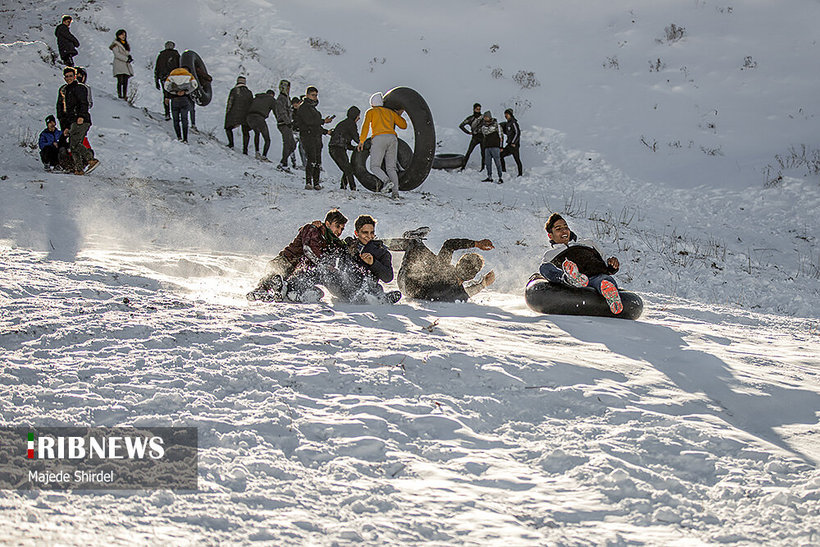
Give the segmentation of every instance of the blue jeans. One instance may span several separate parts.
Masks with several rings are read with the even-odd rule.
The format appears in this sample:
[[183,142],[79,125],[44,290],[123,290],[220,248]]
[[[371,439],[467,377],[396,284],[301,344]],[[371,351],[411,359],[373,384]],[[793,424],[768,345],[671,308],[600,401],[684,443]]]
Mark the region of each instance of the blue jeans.
[[[178,139],[187,140],[188,132],[188,116],[191,109],[192,102],[187,97],[175,97],[171,102],[171,106],[174,130]],[[180,121],[182,127],[180,128]]]
[[501,164],[501,159],[500,155],[501,151],[499,147],[493,147],[489,148],[485,148],[485,165],[487,170],[487,174],[488,178],[492,178],[492,164],[494,161],[500,179],[502,171]]
[[[539,272],[543,276],[551,283],[565,286],[574,287],[565,281],[563,270],[551,263],[541,264]],[[601,274],[588,277],[588,284],[587,288],[592,289],[601,294],[601,283],[604,281],[609,281],[618,288],[617,282],[611,275],[605,274]]]

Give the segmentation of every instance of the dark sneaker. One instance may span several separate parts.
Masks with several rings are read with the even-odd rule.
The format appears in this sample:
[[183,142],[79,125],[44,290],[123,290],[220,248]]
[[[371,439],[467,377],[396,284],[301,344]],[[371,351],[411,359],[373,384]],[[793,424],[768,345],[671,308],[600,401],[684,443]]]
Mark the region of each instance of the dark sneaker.
[[306,183],[305,185],[305,189],[308,190],[313,190],[313,185],[310,183]]
[[577,265],[573,262],[567,259],[565,259],[562,265],[562,268],[564,272],[564,280],[570,285],[574,287],[584,287],[588,286],[588,277],[585,275],[579,272]]
[[87,174],[93,171],[100,163],[100,161],[96,159],[91,159],[88,164],[86,168],[85,173]]
[[402,297],[401,291],[395,290],[391,291],[385,293],[384,298],[385,302],[390,304],[394,304],[398,302]]
[[320,183],[316,182],[313,185],[313,189],[317,191],[322,189],[323,188]]
[[484,179],[483,178],[482,182],[493,182],[492,178],[490,177],[488,177]]
[[601,292],[607,302],[612,313],[617,315],[623,311],[623,306],[617,287],[611,282],[605,279],[601,284]]
[[497,182],[497,184],[503,184],[503,179],[501,178],[499,178]]
[[290,169],[286,166],[288,165],[278,164],[276,168],[279,172],[280,171],[287,173],[291,173]]
[[418,228],[414,230],[410,230],[403,233],[402,237],[406,239],[424,239],[430,231],[430,227],[423,226]]

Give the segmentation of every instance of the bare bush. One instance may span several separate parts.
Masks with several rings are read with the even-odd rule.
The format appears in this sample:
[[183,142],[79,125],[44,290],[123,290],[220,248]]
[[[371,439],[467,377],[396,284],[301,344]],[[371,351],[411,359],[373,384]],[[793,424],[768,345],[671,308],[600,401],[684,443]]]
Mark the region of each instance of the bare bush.
[[346,49],[342,45],[337,42],[332,43],[318,37],[310,37],[308,41],[311,47],[316,50],[323,51],[329,55],[341,55],[345,53]]
[[501,47],[497,44],[492,44],[489,49],[491,53],[493,53],[497,52],[500,48]]
[[33,132],[29,127],[24,129],[18,129],[18,143],[20,147],[24,148],[28,148],[32,150],[36,150],[38,148],[39,136]]
[[139,87],[136,82],[132,82],[129,88],[127,97],[127,101],[130,106],[136,107],[136,102],[139,97]]
[[528,111],[532,106],[532,102],[525,98],[521,97],[514,97],[502,104],[505,110],[508,108],[512,109],[517,117],[522,115]]
[[710,147],[700,146],[701,151],[708,156],[724,156],[721,146],[714,147]]
[[528,71],[520,70],[513,76],[512,80],[519,85],[524,89],[529,89],[537,87],[541,85],[537,79],[534,72]]
[[657,141],[653,139],[652,138],[650,143],[650,139],[642,135],[639,141],[643,144],[653,152],[657,152],[658,145]]
[[675,43],[683,38],[685,34],[685,28],[672,23],[664,29],[665,36],[657,42],[663,43],[664,41],[669,44]]
[[752,57],[753,56],[746,56],[744,59],[743,67],[742,65],[741,70],[748,70],[757,68],[758,64]]
[[666,65],[661,59],[660,57],[655,60],[649,60],[649,72],[659,72],[664,69],[665,69]]
[[491,75],[493,79],[502,79],[503,77],[503,71],[504,70],[499,67],[497,67],[492,70]]
[[610,56],[612,57],[607,57],[605,61],[602,66],[607,69],[619,70],[619,62],[617,56]]
[[382,57],[381,58],[377,57],[373,57],[369,62],[370,67],[369,70],[370,72],[374,72],[377,65],[382,65],[386,63],[386,58]]
[[820,174],[820,149],[810,149],[804,144],[797,147],[793,146],[784,154],[776,154],[775,159],[781,170],[805,169],[806,175],[816,175]]

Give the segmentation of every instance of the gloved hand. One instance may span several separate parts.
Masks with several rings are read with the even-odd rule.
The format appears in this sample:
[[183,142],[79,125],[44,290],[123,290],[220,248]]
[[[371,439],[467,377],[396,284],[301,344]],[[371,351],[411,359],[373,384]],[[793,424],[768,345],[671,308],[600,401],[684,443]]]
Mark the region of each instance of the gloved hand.
[[133,58],[130,54],[127,59],[128,64],[129,63],[133,62]]
[[161,88],[160,83],[159,85],[159,81],[156,81],[155,83],[157,91],[158,90],[162,89]]

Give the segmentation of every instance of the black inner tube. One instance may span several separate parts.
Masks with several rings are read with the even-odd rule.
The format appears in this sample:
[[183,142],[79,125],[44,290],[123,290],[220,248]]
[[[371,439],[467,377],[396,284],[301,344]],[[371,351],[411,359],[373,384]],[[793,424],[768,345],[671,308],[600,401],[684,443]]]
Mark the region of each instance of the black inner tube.
[[[351,163],[354,169],[355,175],[362,185],[369,190],[376,192],[381,190],[381,181],[374,175],[367,170],[366,163],[369,156],[371,145],[371,140],[369,137],[365,142],[362,151],[354,150],[351,159]],[[397,170],[401,186],[401,178],[411,164],[413,157],[413,150],[407,142],[400,138],[398,139]],[[381,167],[384,169],[384,162]]]
[[[397,87],[384,94],[384,106],[396,110],[402,109],[408,114],[414,130],[414,147],[412,157],[408,167],[403,172],[399,173],[399,190],[408,191],[419,187],[426,179],[432,167],[436,143],[434,126],[431,112],[424,98],[416,91],[407,87]],[[371,190],[375,190],[380,184],[377,178],[366,170],[365,164],[366,156],[362,159],[358,157],[363,155],[355,150],[351,160],[355,169],[355,175],[362,185]]]
[[198,87],[191,95],[198,106],[205,106],[209,104],[212,98],[212,93],[211,78],[208,73],[205,65],[201,58],[195,51],[189,50],[185,50],[180,57],[180,66],[188,70],[196,79]]

